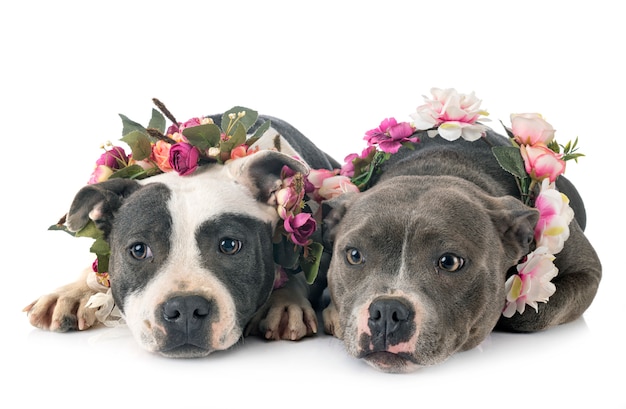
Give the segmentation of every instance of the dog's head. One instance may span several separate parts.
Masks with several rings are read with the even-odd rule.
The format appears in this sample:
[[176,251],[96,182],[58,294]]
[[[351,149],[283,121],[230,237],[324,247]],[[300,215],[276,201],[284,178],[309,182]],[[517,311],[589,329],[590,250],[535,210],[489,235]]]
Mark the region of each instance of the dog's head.
[[493,329],[505,305],[505,272],[528,252],[539,213],[512,197],[490,197],[471,183],[452,177],[400,176],[362,193],[344,195],[327,203],[332,208],[325,219],[326,243],[334,247],[328,278],[331,299],[339,315],[335,335],[343,340],[348,352],[384,372],[405,372],[444,361],[455,352],[472,348],[481,343]]
[[77,232],[92,219],[103,232],[111,250],[109,269],[112,294],[136,340],[147,349],[169,357],[197,357],[228,348],[238,341],[247,323],[268,298],[272,290],[275,276],[272,239],[278,218],[274,194],[281,186],[281,170],[285,165],[298,172],[307,173],[307,165],[288,155],[273,151],[262,151],[253,155],[232,161],[224,165],[207,165],[190,176],[180,176],[174,171],[138,181],[126,179],[114,179],[85,187],[76,195],[67,217],[67,227]]

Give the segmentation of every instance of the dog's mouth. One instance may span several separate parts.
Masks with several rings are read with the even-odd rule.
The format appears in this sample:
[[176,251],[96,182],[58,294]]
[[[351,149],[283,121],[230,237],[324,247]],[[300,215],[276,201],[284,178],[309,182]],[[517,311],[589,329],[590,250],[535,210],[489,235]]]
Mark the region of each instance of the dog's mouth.
[[170,358],[198,358],[205,357],[215,351],[215,350],[198,346],[192,344],[186,343],[175,347],[164,350],[160,350],[159,353],[163,356]]
[[380,351],[364,354],[360,357],[363,359],[371,366],[383,372],[392,373],[405,373],[412,372],[422,367],[422,366],[415,362],[413,358],[407,354],[403,353],[398,354],[385,351]]

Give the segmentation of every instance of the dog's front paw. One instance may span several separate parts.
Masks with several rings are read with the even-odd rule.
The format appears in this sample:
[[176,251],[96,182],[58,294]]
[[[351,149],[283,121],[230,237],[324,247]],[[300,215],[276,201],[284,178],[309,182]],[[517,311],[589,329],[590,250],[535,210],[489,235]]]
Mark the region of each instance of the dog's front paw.
[[304,337],[316,334],[318,325],[316,314],[308,299],[297,292],[286,287],[274,291],[271,296],[266,308],[256,318],[251,324],[251,333],[255,333],[272,340],[298,340]]
[[97,292],[88,287],[84,281],[84,279],[64,286],[49,294],[42,296],[24,308],[23,311],[26,312],[30,323],[34,326],[41,329],[57,332],[65,332],[71,330],[84,330],[90,328],[96,320],[96,314],[97,309],[85,307],[89,298]]
[[341,328],[339,324],[339,317],[338,312],[334,304],[331,302],[322,312],[322,316],[324,323],[324,329],[327,334],[332,335],[340,339],[342,338]]

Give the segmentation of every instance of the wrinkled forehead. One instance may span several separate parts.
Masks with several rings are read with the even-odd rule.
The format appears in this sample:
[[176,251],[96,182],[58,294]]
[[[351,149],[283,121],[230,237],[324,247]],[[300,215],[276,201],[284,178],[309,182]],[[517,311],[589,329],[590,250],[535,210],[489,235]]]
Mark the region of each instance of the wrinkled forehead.
[[191,225],[197,225],[208,219],[224,213],[244,214],[261,220],[268,223],[274,223],[278,217],[276,210],[272,207],[255,199],[247,188],[233,179],[224,166],[216,165],[203,170],[193,175],[181,176],[172,171],[153,177],[144,179],[141,183],[147,186],[154,183],[164,184],[168,190],[167,206],[174,218],[183,218]]

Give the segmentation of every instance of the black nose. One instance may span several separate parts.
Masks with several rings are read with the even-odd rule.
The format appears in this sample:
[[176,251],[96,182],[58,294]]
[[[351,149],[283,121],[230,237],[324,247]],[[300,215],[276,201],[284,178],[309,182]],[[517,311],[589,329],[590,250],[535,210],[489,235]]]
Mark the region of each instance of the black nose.
[[209,319],[211,312],[211,302],[200,296],[194,295],[192,296],[180,296],[171,298],[163,304],[162,311],[162,316],[165,324],[168,330],[179,332],[189,335],[201,329]]
[[384,350],[389,346],[398,344],[409,339],[415,330],[415,324],[413,319],[414,313],[411,307],[401,300],[396,298],[379,298],[370,304],[369,313],[368,325],[371,332],[372,342],[376,350]]

